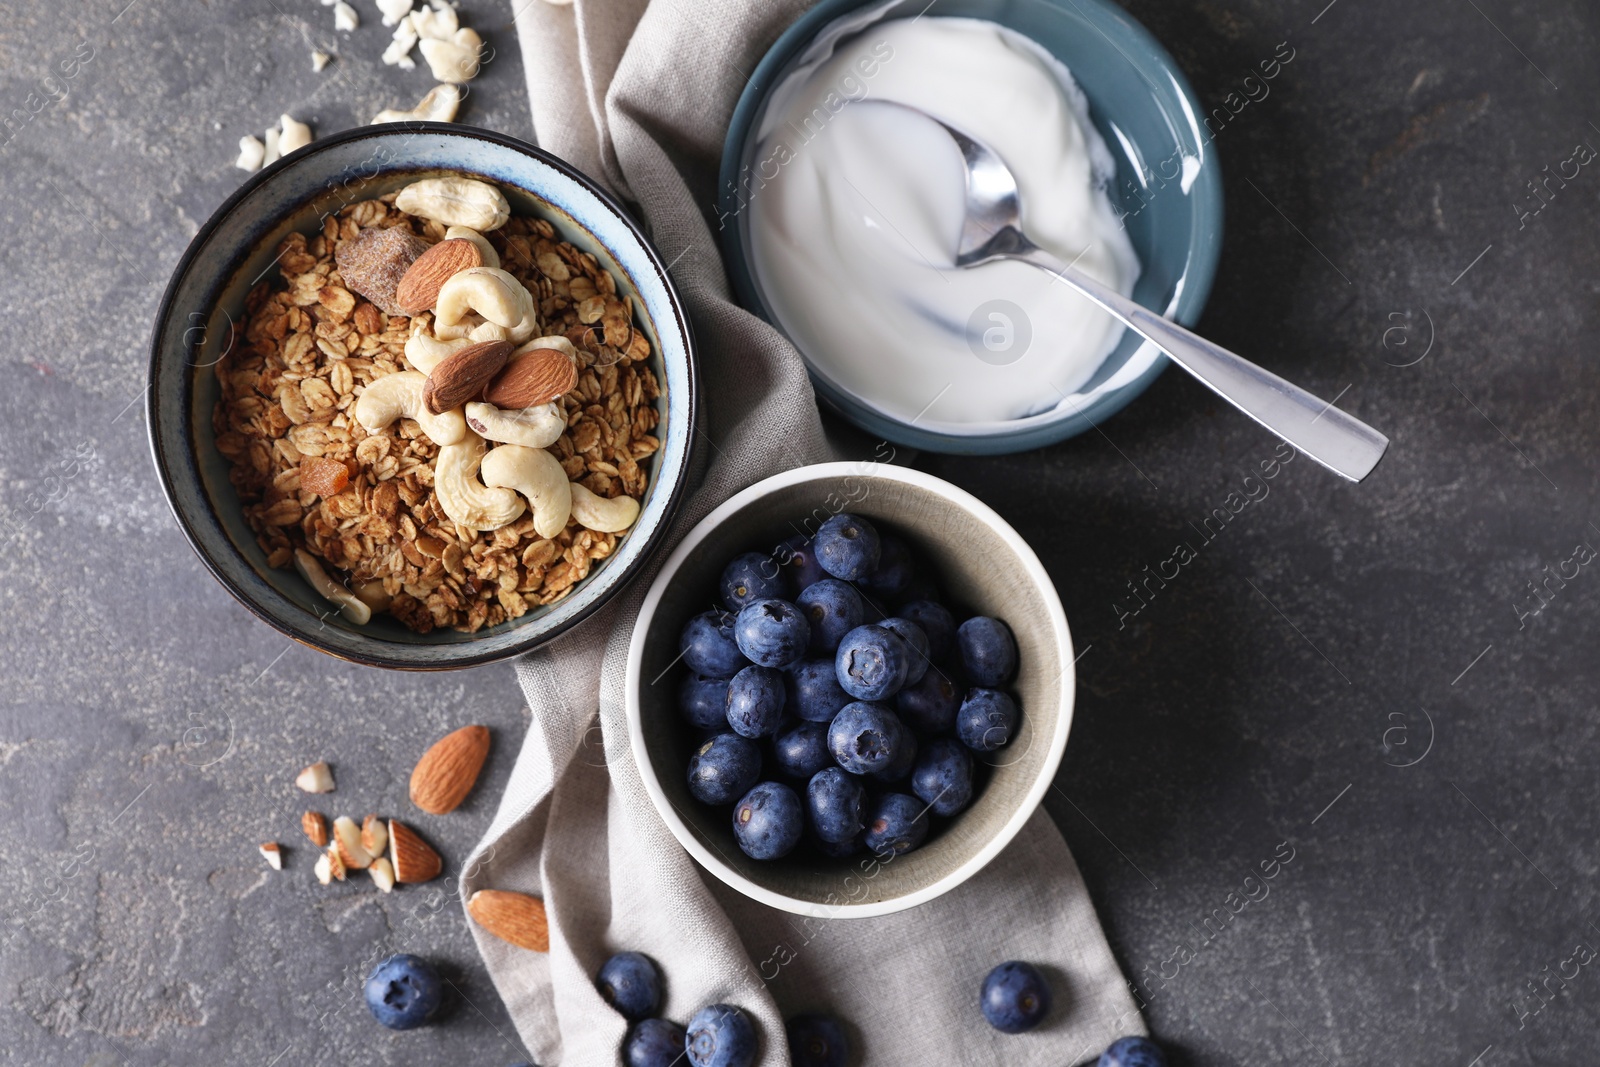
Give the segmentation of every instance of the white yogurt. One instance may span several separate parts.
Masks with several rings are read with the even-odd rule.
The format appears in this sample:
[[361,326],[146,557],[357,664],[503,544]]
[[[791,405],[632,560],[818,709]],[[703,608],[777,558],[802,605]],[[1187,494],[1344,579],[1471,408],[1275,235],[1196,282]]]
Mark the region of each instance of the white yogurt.
[[1089,379],[1123,334],[1121,325],[1051,275],[1018,261],[961,269],[953,266],[964,214],[964,170],[957,146],[936,123],[901,109],[862,102],[876,98],[912,104],[987,143],[1017,177],[1026,235],[1064,261],[1126,295],[1139,275],[1139,262],[1104,190],[1115,169],[1110,153],[1087,118],[1087,105],[1067,70],[1030,39],[987,21],[921,17],[878,22],[845,41],[823,62],[797,71],[775,90],[760,131],[755,165],[740,195],[749,217],[752,265],[764,297],[779,323],[823,378],[895,419],[960,432],[975,423],[1010,420],[1054,409]]

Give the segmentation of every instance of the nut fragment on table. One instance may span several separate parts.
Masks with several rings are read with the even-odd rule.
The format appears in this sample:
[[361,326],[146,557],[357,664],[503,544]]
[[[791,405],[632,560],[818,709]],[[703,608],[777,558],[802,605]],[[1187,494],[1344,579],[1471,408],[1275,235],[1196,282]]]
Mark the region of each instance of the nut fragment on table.
[[329,834],[325,816],[316,812],[308,811],[303,814],[301,823],[303,831],[311,842],[319,848],[326,847],[329,842]]
[[304,792],[316,794],[332,792],[335,787],[331,771],[326,761],[319,761],[301,770],[295,781],[296,786]]
[[259,851],[269,866],[274,870],[282,870],[282,857],[280,845],[275,842],[267,842],[259,845]]

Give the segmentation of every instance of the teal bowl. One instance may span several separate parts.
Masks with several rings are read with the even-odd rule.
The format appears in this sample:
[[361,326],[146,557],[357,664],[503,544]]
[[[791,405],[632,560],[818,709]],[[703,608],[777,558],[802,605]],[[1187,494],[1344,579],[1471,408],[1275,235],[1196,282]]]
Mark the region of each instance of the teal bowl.
[[[739,299],[748,308],[778,326],[754,274],[740,190],[760,154],[759,132],[771,90],[794,70],[831,50],[837,40],[882,19],[940,16],[978,18],[996,22],[1033,39],[1068,67],[1089,101],[1091,119],[1118,164],[1110,193],[1141,262],[1141,274],[1132,295],[1140,304],[1188,326],[1199,319],[1213,280],[1221,243],[1223,211],[1220,169],[1204,121],[1204,110],[1171,57],[1142,26],[1109,0],[906,0],[824,0],[799,19],[772,46],[751,77],[734,112],[721,163],[718,210],[726,262]],[[1065,439],[1096,426],[1137,397],[1169,363],[1165,353],[1133,333],[1127,332],[1089,381],[1053,410],[1013,421],[966,424],[914,425],[886,414],[861,397],[843,391],[813,369],[812,382],[821,401],[866,431],[898,444],[942,453],[997,454],[1033,449]]]
[[[147,409],[150,444],[161,485],[181,529],[208,571],[257,617],[297,641],[346,660],[393,669],[434,670],[471,666],[519,654],[555,637],[594,613],[644,567],[665,538],[683,492],[695,419],[697,386],[689,319],[660,258],[638,225],[597,185],[565,162],[515,138],[461,125],[409,123],[360,127],[318,141],[249,178],[200,230],[178,265],[160,305],[152,335]],[[385,614],[362,626],[349,623],[293,570],[271,569],[247,525],[224,459],[216,448],[211,413],[220,393],[214,369],[234,344],[247,292],[276,263],[275,250],[290,232],[315,232],[325,214],[438,174],[465,174],[493,182],[506,194],[515,213],[539,216],[552,224],[561,237],[597,259],[637,308],[634,323],[652,343],[651,366],[661,386],[659,450],[653,460],[639,518],[614,551],[562,600],[474,634],[443,630],[418,635]]]

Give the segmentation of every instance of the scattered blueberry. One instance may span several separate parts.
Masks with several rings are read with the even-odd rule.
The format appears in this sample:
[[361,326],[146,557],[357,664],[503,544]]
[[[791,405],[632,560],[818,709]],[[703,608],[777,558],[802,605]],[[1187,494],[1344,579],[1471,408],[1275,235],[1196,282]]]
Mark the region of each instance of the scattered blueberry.
[[726,722],[738,734],[751,738],[770,736],[776,732],[782,720],[786,697],[783,674],[774,668],[758,666],[750,666],[739,671],[729,683],[727,689]]
[[958,712],[956,725],[957,735],[964,744],[977,751],[993,751],[1008,743],[1018,721],[1018,710],[1010,695],[994,689],[975,688],[969,690]]
[[774,763],[781,774],[806,782],[823,769],[833,765],[827,742],[827,723],[802,721],[782,730],[775,736],[773,744]]
[[836,578],[823,578],[802,591],[796,599],[796,605],[806,616],[810,629],[810,652],[815,655],[831,655],[836,652],[842,638],[849,632],[862,624],[864,613],[862,598],[853,586]]
[[760,861],[779,858],[791,852],[802,836],[804,821],[802,805],[794,791],[787,786],[776,782],[761,782],[747,792],[734,808],[733,825],[736,841],[746,854]]
[[654,962],[641,953],[629,951],[612,956],[600,969],[596,982],[598,991],[604,1000],[630,1021],[638,1021],[653,1015],[659,1009],[661,998],[661,975]]
[[931,669],[917,684],[905,686],[896,697],[897,712],[908,727],[930,733],[946,733],[953,730],[962,700],[962,692],[938,669]]
[[934,813],[943,816],[953,816],[970,802],[973,789],[973,761],[966,747],[951,738],[939,737],[928,741],[918,756],[911,774],[911,787],[914,794],[930,806]]
[[685,1057],[686,1035],[684,1028],[666,1020],[649,1018],[641,1021],[632,1030],[625,1041],[623,1058],[626,1067],[673,1067]]
[[975,685],[988,688],[998,687],[1010,681],[1016,670],[1018,659],[1017,647],[1011,631],[1002,621],[984,616],[977,616],[964,621],[957,631],[957,643],[961,661],[967,677]]
[[753,1025],[737,1008],[726,1004],[713,1004],[697,1011],[688,1025],[685,1046],[691,1067],[748,1067],[755,1062],[757,1041]]
[[922,629],[928,642],[928,654],[930,659],[936,662],[943,660],[952,649],[956,630],[955,618],[944,606],[931,600],[917,600],[905,604],[897,611],[897,616],[915,623]]
[[833,1017],[819,1014],[803,1014],[787,1020],[786,1027],[792,1067],[845,1067],[849,1057],[849,1045],[842,1027]]
[[688,787],[694,797],[704,803],[718,805],[730,803],[748,791],[759,780],[761,768],[760,747],[753,741],[734,733],[722,733],[705,741],[689,760]]
[[806,800],[811,827],[818,838],[829,844],[852,843],[864,828],[866,797],[865,789],[858,778],[837,767],[827,767],[816,773],[808,784]]
[[686,676],[679,689],[679,706],[690,724],[701,730],[722,730],[726,724],[726,713],[729,682],[728,678],[712,678],[691,672]]
[[1019,961],[1008,961],[994,968],[983,981],[980,993],[980,1006],[985,1017],[991,1025],[1002,1032],[1016,1034],[1032,1029],[1048,1014],[1051,1004],[1051,991],[1043,975],[1032,965]]
[[824,570],[835,577],[849,581],[857,581],[872,573],[879,565],[881,549],[879,534],[872,524],[856,516],[842,512],[831,517],[821,525],[812,543],[819,563]]
[[801,658],[809,643],[809,626],[803,614],[790,602],[774,598],[766,598],[751,602],[739,612],[733,630],[739,651],[758,665],[775,668],[786,666]]
[[724,602],[730,610],[737,612],[755,600],[766,598],[781,598],[786,595],[788,584],[777,561],[763,553],[749,552],[736,557],[721,573],[720,592]]
[[897,617],[893,617],[884,620],[880,625],[902,639],[908,649],[906,685],[914,684],[923,678],[931,665],[929,641],[921,627],[912,621]]
[[829,722],[852,698],[839,685],[833,656],[823,659],[805,660],[793,666],[786,674],[787,697],[786,710],[803,719],[815,722]]
[[871,808],[863,842],[869,850],[880,857],[889,854],[899,855],[917,848],[926,837],[929,829],[926,804],[918,798],[901,793],[888,793],[878,798]]
[[365,1000],[374,1018],[385,1027],[395,1030],[409,1030],[426,1024],[439,1009],[443,993],[443,983],[431,964],[415,955],[399,954],[388,957],[377,964],[367,978],[364,987]]
[[817,561],[811,539],[797,535],[782,542],[776,554],[777,558],[784,561],[784,568],[798,593],[828,575]]
[[894,712],[875,705],[857,701],[843,708],[829,725],[828,745],[833,758],[844,770],[857,774],[867,774],[883,770],[894,763],[902,748],[911,738]]
[[908,730],[902,730],[902,742],[896,746],[894,754],[889,763],[881,769],[871,773],[871,777],[880,782],[892,785],[897,785],[905,781],[911,773],[917,758],[919,746],[914,734]]
[[680,642],[681,657],[692,671],[710,677],[730,677],[747,663],[734,638],[733,628],[735,616],[723,611],[709,611],[693,617],[685,627]]
[[869,592],[880,598],[897,598],[910,584],[913,574],[913,563],[909,550],[900,539],[891,535],[882,535],[880,539],[880,555],[878,564],[872,571],[860,579],[861,585]]
[[1103,1052],[1097,1063],[1097,1067],[1167,1067],[1167,1061],[1159,1046],[1146,1037],[1134,1036],[1117,1040]]
[[909,652],[903,640],[891,631],[881,626],[868,624],[851,630],[842,640],[835,658],[837,678],[841,688],[859,700],[882,700],[893,696],[905,685],[909,664]]

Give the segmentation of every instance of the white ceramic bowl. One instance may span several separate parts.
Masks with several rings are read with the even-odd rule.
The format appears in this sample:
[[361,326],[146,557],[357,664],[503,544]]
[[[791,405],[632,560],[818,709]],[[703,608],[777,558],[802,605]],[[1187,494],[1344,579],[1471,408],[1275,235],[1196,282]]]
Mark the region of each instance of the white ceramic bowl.
[[[947,892],[979,871],[1007,845],[1035,810],[1059,767],[1071,724],[1075,690],[1074,655],[1068,625],[1052,582],[1032,550],[1000,516],[973,496],[946,482],[917,471],[874,463],[830,463],[792,470],[757,483],[716,508],[691,531],[665,562],[648,593],[634,631],[628,659],[627,706],[633,754],[655,807],[683,847],[712,875],[758,902],[793,913],[831,917],[869,917],[908,909]],[[804,849],[776,862],[745,857],[733,840],[729,808],[703,806],[687,792],[686,767],[697,738],[677,708],[677,689],[686,668],[677,662],[679,633],[687,619],[711,606],[720,572],[730,558],[743,551],[769,551],[798,531],[812,532],[825,518],[843,509],[882,524],[904,538],[920,561],[930,564],[947,603],[967,612],[993,615],[1011,626],[1019,646],[1020,672],[1013,686],[1023,717],[1013,743],[987,757],[993,771],[968,808],[935,832],[920,849],[884,861],[865,854],[849,860],[825,860]]]

